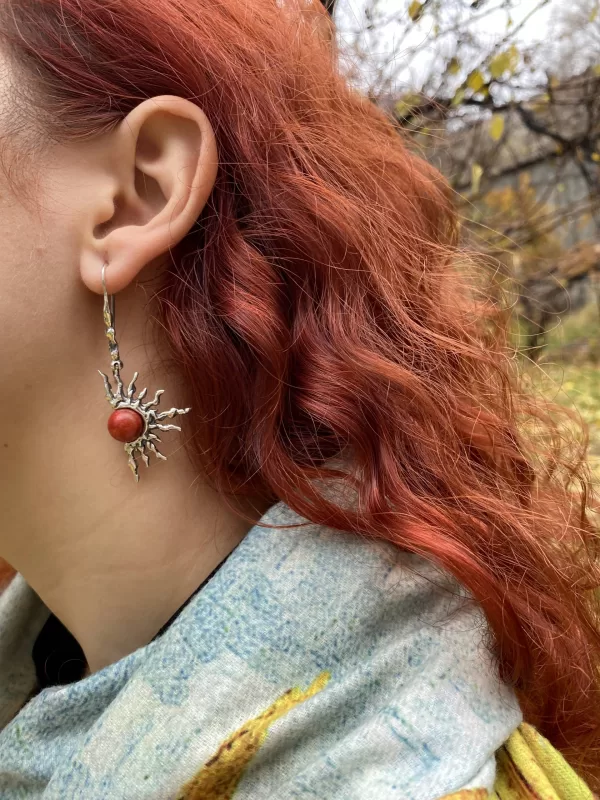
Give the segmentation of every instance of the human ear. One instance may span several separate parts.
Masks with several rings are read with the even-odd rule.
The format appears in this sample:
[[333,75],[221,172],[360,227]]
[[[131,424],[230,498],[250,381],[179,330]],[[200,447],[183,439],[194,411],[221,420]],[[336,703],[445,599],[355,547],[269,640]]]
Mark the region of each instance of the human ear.
[[164,255],[184,238],[198,218],[213,188],[218,168],[218,153],[213,129],[204,112],[192,102],[173,96],[161,96],[146,100],[133,109],[110,136],[106,168],[107,179],[100,184],[86,217],[81,256],[81,276],[88,289],[100,294],[103,290],[101,276],[103,264],[107,264],[106,281],[108,293],[117,293],[131,283],[147,264]]

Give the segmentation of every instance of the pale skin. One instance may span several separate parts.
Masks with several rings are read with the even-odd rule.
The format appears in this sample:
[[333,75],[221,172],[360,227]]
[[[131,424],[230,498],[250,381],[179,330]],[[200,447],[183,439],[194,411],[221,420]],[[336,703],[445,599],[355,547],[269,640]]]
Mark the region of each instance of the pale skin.
[[[218,152],[213,129],[201,108],[181,98],[165,96],[141,102],[116,129],[91,141],[49,145],[36,163],[27,166],[36,177],[34,202],[22,198],[0,171],[0,313],[2,340],[0,355],[0,555],[16,568],[82,645],[92,673],[147,644],[210,573],[245,536],[249,528],[203,480],[184,447],[184,433],[168,431],[159,447],[169,461],[159,461],[152,455],[149,470],[140,462],[140,483],[135,483],[122,445],[110,438],[105,425],[111,410],[98,369],[110,374],[110,361],[102,317],[102,268],[105,262],[107,289],[116,296],[116,325],[126,386],[136,370],[138,391],[147,385],[150,398],[158,388],[166,389],[161,408],[185,407],[184,390],[173,370],[164,370],[155,337],[150,335],[149,292],[143,282],[161,273],[170,249],[187,235],[209,198],[218,171]],[[238,506],[257,522],[267,505],[247,500]],[[8,80],[6,67],[0,80]]]

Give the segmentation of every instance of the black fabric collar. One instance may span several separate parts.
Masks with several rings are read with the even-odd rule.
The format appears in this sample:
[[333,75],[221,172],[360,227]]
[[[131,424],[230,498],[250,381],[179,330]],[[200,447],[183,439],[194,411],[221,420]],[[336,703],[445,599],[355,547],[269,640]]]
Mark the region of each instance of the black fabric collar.
[[[87,668],[86,658],[81,647],[76,639],[53,613],[45,624],[35,641],[32,650],[32,657],[35,667],[38,691],[50,687],[70,684],[82,679],[85,675]],[[230,556],[231,552],[210,574],[158,632],[152,640],[154,641],[164,634],[191,601],[216,573]]]

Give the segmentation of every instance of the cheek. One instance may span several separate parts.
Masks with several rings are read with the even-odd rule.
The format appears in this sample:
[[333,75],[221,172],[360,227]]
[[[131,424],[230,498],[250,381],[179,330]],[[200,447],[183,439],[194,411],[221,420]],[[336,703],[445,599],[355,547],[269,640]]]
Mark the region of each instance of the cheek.
[[0,254],[0,419],[8,410],[11,415],[25,413],[31,390],[39,391],[39,384],[47,380],[51,369],[60,367],[60,352],[66,352],[65,305],[63,278],[56,267],[58,251],[57,241],[52,239],[53,234],[44,229],[42,222],[20,204],[0,197],[0,240],[2,247]]
[[36,229],[28,213],[16,204],[11,204],[5,200],[0,203],[0,240],[2,244],[2,255],[0,259],[0,319],[2,319],[2,367],[5,376],[5,370],[11,372],[10,361],[19,361],[24,358],[30,334],[25,333],[34,321],[38,300],[38,289],[36,283]]
[[[36,193],[28,185],[23,197],[15,197],[0,168],[0,485],[7,485],[15,475],[31,475],[32,464],[46,465],[45,454],[61,445],[65,430],[72,431],[81,420],[88,424],[89,409],[95,402],[101,411],[104,438],[106,421],[104,389],[96,369],[107,366],[108,348],[104,335],[101,298],[91,293],[81,280],[80,259],[82,234],[81,219],[85,202],[76,182],[64,193],[55,188],[59,168],[54,166],[41,175]],[[53,191],[47,188],[51,178]]]

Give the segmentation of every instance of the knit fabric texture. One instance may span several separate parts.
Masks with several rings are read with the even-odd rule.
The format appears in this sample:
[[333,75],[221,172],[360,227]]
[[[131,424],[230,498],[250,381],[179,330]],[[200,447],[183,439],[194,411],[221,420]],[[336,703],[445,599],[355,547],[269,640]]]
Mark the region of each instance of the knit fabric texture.
[[[276,503],[254,526],[227,560],[160,637],[116,663],[70,685],[45,688],[29,700],[36,680],[30,649],[50,612],[19,575],[0,597],[0,797],[4,800],[39,798],[46,800],[160,800],[171,798],[214,800],[432,800],[469,788],[492,792],[496,775],[495,754],[523,721],[514,693],[499,681],[482,612],[455,580],[425,560],[386,544],[308,523],[283,503]],[[282,531],[264,527],[262,523],[295,526]]]

